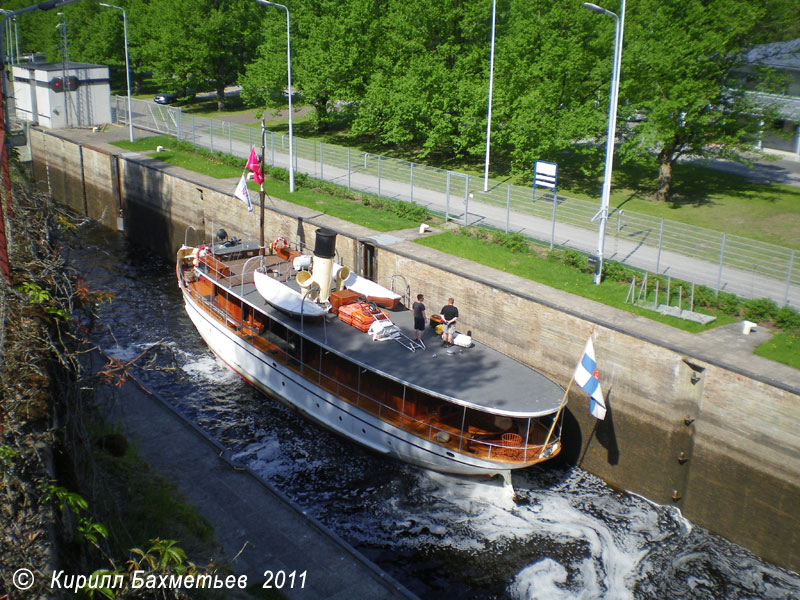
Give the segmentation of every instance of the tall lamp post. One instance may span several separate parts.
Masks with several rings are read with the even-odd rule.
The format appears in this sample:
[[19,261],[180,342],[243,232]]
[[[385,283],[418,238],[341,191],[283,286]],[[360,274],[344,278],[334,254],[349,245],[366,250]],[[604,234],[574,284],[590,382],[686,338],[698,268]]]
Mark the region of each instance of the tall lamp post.
[[594,12],[612,17],[616,22],[615,39],[609,107],[608,127],[604,176],[600,210],[595,217],[599,215],[600,219],[598,238],[597,263],[593,281],[597,286],[601,281],[605,232],[609,203],[615,137],[621,57],[621,52],[623,37],[625,5],[625,0],[620,0],[620,17],[614,13],[591,3],[585,2],[582,6]]
[[490,52],[490,70],[489,85],[487,119],[486,147],[485,156],[484,192],[488,192],[488,177],[490,149],[490,141],[492,106],[493,80],[494,54],[495,40],[496,4],[496,0],[493,0],[492,5],[491,49]]
[[293,132],[292,109],[292,91],[291,66],[290,20],[289,11],[286,6],[265,0],[255,0],[260,4],[267,6],[271,6],[282,9],[286,11],[287,50],[287,69],[288,91],[289,123],[289,176],[290,192],[294,192],[294,183]]
[[126,67],[127,93],[128,116],[129,132],[130,142],[134,142],[134,136],[132,120],[131,95],[130,76],[129,51],[128,45],[127,24],[126,13],[124,8],[104,3],[100,3],[99,5],[106,8],[119,10],[122,11],[124,32],[125,55]]

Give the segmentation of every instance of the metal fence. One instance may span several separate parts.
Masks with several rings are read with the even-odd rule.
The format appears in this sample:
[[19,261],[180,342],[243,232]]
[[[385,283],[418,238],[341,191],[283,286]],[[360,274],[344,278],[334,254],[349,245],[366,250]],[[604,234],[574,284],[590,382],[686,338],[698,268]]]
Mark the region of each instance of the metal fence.
[[[592,220],[599,208],[599,203],[559,195],[554,199],[550,190],[538,190],[534,200],[532,188],[492,181],[488,190],[483,192],[483,178],[293,136],[295,171],[356,190],[423,205],[450,220],[466,225],[482,226],[518,233],[551,246],[568,247],[592,254],[596,252],[597,226]],[[800,306],[800,259],[792,249],[616,208],[608,216],[604,258],[618,261],[640,269],[670,276],[750,298],[768,297],[782,305]],[[137,128],[168,135],[211,150],[246,158],[252,146],[260,147],[260,128],[189,115],[177,108],[134,99],[132,104],[133,122]],[[288,135],[266,132],[265,163],[275,167],[288,168]],[[127,99],[114,95],[112,101],[115,122],[127,123]]]

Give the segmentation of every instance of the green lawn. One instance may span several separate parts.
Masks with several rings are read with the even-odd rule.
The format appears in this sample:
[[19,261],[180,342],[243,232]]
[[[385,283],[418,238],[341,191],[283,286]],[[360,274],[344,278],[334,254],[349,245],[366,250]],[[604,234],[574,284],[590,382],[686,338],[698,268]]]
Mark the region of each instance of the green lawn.
[[690,164],[679,164],[674,171],[675,183],[673,200],[669,204],[654,200],[656,181],[654,165],[628,165],[618,170],[613,181],[614,186],[610,204],[621,209],[724,232],[800,250],[800,188],[774,183],[766,185],[747,182],[744,177]]
[[[140,138],[133,142],[127,141],[114,142],[114,145],[128,150],[142,153],[165,162],[219,179],[239,177],[244,167],[244,160],[241,167],[235,167],[199,154],[176,148],[177,140],[171,136],[161,135],[144,138]],[[160,152],[155,151],[158,146],[163,146],[166,151]]]
[[[292,195],[286,182],[267,177],[265,181],[265,192],[287,201],[379,231],[389,231],[414,227],[418,225],[417,220],[402,217],[388,211],[376,209],[349,199],[334,196],[297,184]],[[220,179],[239,178],[244,170],[244,159],[241,166],[233,166],[217,159],[176,147],[176,139],[170,136],[154,136],[139,139],[132,143],[126,140],[114,142],[116,146],[132,151],[139,152],[189,170]],[[259,186],[252,181],[248,183],[249,190],[259,192]],[[155,152],[157,146],[164,146],[165,152]],[[231,188],[231,194],[235,187],[235,183]]]
[[[391,231],[419,226],[418,220],[403,218],[388,211],[379,210],[356,201],[329,195],[317,191],[296,186],[294,194],[290,194],[288,183],[268,178],[265,181],[265,192],[290,202],[307,207],[332,216],[379,231]],[[259,189],[252,181],[249,185],[250,189]]]
[[775,334],[765,343],[755,349],[754,353],[760,356],[800,369],[800,333],[796,332],[780,332]]
[[[454,233],[447,232],[418,239],[417,243],[468,259],[497,269],[624,310],[694,333],[735,321],[727,315],[717,315],[717,319],[710,324],[704,326],[698,323],[663,315],[625,302],[630,284],[605,280],[599,285],[594,285],[591,276],[554,259],[542,258],[535,254],[522,254],[474,237],[469,237]],[[704,312],[702,308],[695,305],[695,311]]]

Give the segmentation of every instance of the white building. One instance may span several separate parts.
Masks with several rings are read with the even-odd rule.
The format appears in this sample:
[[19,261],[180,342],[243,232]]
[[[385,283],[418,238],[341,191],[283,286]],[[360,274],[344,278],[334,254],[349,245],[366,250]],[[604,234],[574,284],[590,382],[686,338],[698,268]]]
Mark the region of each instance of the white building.
[[109,72],[106,66],[72,62],[60,63],[21,64],[13,66],[13,83],[17,119],[30,122],[50,128],[87,127],[111,123]]
[[[779,114],[779,121],[773,125],[784,134],[765,133],[760,145],[765,151],[776,150],[800,157],[800,38],[794,40],[761,45],[754,48],[746,55],[745,60],[751,66],[738,69],[739,80],[741,87],[748,90],[760,104],[774,108]],[[778,88],[769,93],[760,90],[760,82],[757,72],[757,67],[765,67],[774,71],[778,76]]]

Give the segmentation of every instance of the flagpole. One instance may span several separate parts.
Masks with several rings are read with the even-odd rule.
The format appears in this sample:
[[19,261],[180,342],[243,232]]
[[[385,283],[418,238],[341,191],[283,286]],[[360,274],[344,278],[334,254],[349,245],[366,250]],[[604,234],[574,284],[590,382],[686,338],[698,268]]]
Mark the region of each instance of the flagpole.
[[[569,391],[574,380],[574,372],[563,397],[555,418],[540,452],[540,457],[543,455],[549,442],[559,418],[567,399]],[[593,324],[590,331],[589,337],[591,340],[595,327]]]
[[567,397],[573,381],[574,381],[574,375],[570,381],[563,397],[560,405],[555,417],[539,455],[540,459],[544,453],[552,435],[561,413],[566,403]]
[[[265,197],[264,182],[263,178],[260,186],[260,254],[263,258],[266,255],[264,225],[265,217]],[[260,168],[263,176],[265,165],[264,166],[265,148],[265,124],[262,116],[261,125],[261,163]]]

